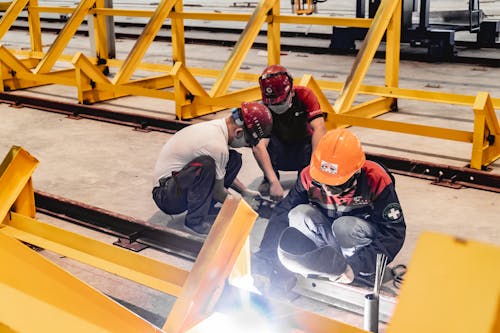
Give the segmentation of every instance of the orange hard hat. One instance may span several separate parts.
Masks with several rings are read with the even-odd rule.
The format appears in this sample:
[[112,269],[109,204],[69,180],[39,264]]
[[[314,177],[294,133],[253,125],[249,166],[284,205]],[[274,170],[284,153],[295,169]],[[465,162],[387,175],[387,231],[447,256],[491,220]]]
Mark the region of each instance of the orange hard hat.
[[312,155],[310,166],[310,173],[312,178],[317,181],[326,185],[337,186],[343,184],[351,178],[356,172],[360,170],[366,160],[365,155],[360,142],[356,135],[348,130],[344,129],[336,129],[330,131],[321,138]]

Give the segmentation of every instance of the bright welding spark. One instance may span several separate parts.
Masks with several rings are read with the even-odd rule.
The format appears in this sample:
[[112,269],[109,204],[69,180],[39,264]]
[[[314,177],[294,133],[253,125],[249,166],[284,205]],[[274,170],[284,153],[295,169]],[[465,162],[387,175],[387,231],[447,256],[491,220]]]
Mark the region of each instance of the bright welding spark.
[[255,311],[248,309],[227,314],[216,312],[201,322],[189,331],[189,333],[232,333],[236,332],[241,333],[253,333],[257,332],[262,333],[271,333],[275,332],[270,326],[266,318],[261,314]]

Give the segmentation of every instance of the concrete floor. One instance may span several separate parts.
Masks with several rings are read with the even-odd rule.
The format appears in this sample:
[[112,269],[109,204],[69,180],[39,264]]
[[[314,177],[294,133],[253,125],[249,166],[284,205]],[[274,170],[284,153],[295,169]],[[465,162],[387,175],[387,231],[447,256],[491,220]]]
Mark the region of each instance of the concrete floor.
[[[159,149],[170,138],[169,134],[153,132],[138,132],[129,128],[85,119],[75,120],[63,116],[25,108],[14,108],[0,104],[0,156],[4,156],[12,145],[23,146],[41,162],[33,177],[35,188],[47,192],[144,220],[168,223],[169,218],[158,211],[151,199],[152,171]],[[417,239],[423,231],[434,231],[493,244],[500,245],[500,228],[498,224],[500,215],[499,194],[471,189],[453,189],[431,185],[428,181],[396,175],[397,189],[408,227],[407,238],[404,246],[394,263],[409,263]],[[428,64],[412,62],[401,62],[400,87],[474,95],[479,91],[488,91],[496,98],[500,97],[500,69],[475,66],[440,63]],[[440,140],[359,128],[354,128],[368,152],[382,153],[459,166],[467,165],[471,150],[471,145]],[[472,110],[460,107],[407,101],[400,101],[400,112],[384,115],[384,119],[422,123],[471,130]],[[139,303],[152,313],[153,319],[160,323],[173,299],[135,285],[130,295],[116,288],[115,278],[64,260],[67,268],[113,297],[125,294],[125,301],[135,304]],[[282,57],[282,62],[297,77],[309,72],[316,78],[343,81],[349,72],[353,58],[345,56],[300,54],[290,53]],[[140,97],[128,97],[104,103],[110,108],[125,111],[141,112],[173,118],[173,106],[171,102]],[[223,66],[231,50],[227,48],[186,45],[189,66],[219,68]],[[242,149],[244,163],[240,179],[251,188],[256,189],[261,179],[261,175],[249,149]],[[19,93],[76,101],[76,90],[69,87],[51,85]],[[263,69],[267,59],[263,51],[251,50],[243,66],[244,70],[257,74]],[[171,58],[170,50],[163,44],[153,44],[144,61],[170,62]],[[366,84],[383,84],[384,61],[375,60],[365,80]],[[363,326],[361,317],[348,314],[340,314],[334,309],[317,305],[316,311],[321,311],[356,326]],[[256,247],[266,221],[258,220],[252,233],[252,249]],[[148,254],[189,268],[190,263],[150,250]],[[85,39],[74,38],[68,49],[69,54],[87,44]],[[131,49],[133,41],[119,41],[121,53]],[[13,35],[6,42],[11,47],[20,41],[19,35]],[[64,225],[97,238],[102,237],[83,229]],[[284,178],[290,186],[293,182],[294,174],[286,174]],[[496,161],[491,172],[500,173],[500,163]],[[41,215],[40,220],[48,220],[52,223],[61,223]],[[331,101],[335,101],[336,93],[328,93]],[[195,121],[225,115],[221,113]],[[46,37],[45,46],[50,44],[50,37]],[[57,256],[46,254],[61,263]],[[211,82],[207,81],[204,86],[210,87]],[[236,88],[243,83],[235,83]]]

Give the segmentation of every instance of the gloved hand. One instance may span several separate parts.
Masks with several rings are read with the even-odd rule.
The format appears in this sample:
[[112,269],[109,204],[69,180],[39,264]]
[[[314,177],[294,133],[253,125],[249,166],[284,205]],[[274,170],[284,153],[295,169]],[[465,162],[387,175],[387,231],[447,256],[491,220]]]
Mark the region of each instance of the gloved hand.
[[261,200],[260,201],[261,196],[259,192],[254,190],[246,189],[241,193],[242,197],[249,205],[253,210],[258,210],[259,206],[260,206]]

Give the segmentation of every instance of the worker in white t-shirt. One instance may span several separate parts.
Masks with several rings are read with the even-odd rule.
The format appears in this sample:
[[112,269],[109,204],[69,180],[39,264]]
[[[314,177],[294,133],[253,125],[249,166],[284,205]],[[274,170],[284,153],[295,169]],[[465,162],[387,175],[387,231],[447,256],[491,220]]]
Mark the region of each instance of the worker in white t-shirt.
[[272,127],[272,116],[265,105],[255,102],[243,102],[240,108],[234,109],[229,117],[194,124],[184,128],[171,137],[163,147],[159,155],[154,171],[153,199],[159,208],[167,214],[179,214],[187,211],[185,226],[198,234],[207,235],[216,216],[208,216],[215,203],[223,203],[228,194],[228,188],[233,188],[244,197],[252,197],[260,195],[257,191],[249,190],[238,180],[237,176],[242,164],[241,154],[230,148],[253,147],[263,138],[269,137]]

